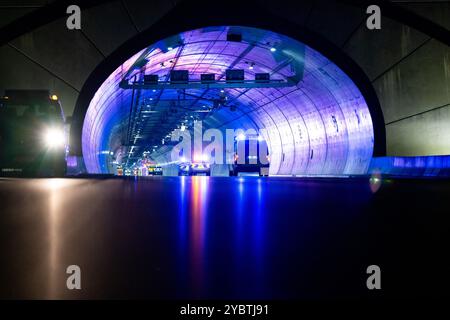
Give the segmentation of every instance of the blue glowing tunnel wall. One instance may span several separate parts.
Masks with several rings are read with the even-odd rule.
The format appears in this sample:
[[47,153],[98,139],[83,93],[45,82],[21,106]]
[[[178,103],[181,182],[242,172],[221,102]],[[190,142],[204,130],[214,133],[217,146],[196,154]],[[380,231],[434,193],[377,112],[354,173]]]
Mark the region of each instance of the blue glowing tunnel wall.
[[[265,129],[271,159],[270,174],[365,174],[368,170],[374,146],[374,133],[372,121],[366,101],[353,81],[331,61],[315,50],[291,38],[268,31],[245,27],[236,27],[247,41],[237,42],[225,41],[229,27],[215,27],[185,32],[177,36],[183,47],[174,69],[188,69],[191,77],[198,78],[201,73],[215,73],[222,76],[227,68],[245,69],[246,78],[252,79],[257,72],[269,72],[273,79],[284,79],[292,74],[291,68],[283,62],[289,59],[300,60],[304,67],[302,80],[295,87],[275,88],[226,89],[227,96],[235,101],[238,110],[233,112],[226,108],[221,109],[204,120],[204,127]],[[108,164],[108,154],[120,145],[119,131],[126,125],[131,98],[131,90],[119,89],[119,82],[140,55],[148,48],[144,48],[117,68],[100,87],[91,101],[84,122],[82,136],[83,156],[89,173],[105,173],[111,170]],[[174,59],[178,49],[162,50],[160,43],[150,47],[145,73],[167,74],[172,66],[169,62]],[[152,97],[152,89],[141,92],[143,97]],[[251,71],[248,67],[248,60],[256,64]],[[269,49],[276,44],[276,52]],[[165,90],[167,95],[176,90]],[[195,94],[202,94],[199,88]]]
[[423,177],[450,177],[450,156],[426,156],[404,157],[376,157],[372,159],[369,170],[369,174],[382,174],[392,176]]

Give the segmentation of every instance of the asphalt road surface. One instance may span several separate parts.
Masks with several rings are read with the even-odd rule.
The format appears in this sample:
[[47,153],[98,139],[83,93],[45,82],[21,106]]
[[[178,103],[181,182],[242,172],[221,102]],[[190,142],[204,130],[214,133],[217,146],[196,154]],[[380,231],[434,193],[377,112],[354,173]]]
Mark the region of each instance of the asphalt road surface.
[[[204,177],[150,177],[138,179],[131,178],[93,179],[0,179],[0,298],[26,298],[41,299],[64,298],[98,299],[109,298],[194,299],[198,298],[251,299],[444,297],[449,287],[449,248],[450,183],[446,181],[350,180],[238,177],[234,178]],[[77,264],[81,271],[81,290],[68,290],[66,267]],[[368,265],[378,265],[381,269],[381,290],[367,290]]]

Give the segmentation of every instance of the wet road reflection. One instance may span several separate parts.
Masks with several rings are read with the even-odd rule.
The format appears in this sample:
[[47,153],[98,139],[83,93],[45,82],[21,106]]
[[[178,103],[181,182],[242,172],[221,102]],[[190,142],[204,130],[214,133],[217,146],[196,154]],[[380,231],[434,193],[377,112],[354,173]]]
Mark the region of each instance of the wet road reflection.
[[[387,271],[384,279],[388,296],[421,295],[431,291],[439,276],[432,266],[449,267],[443,255],[448,238],[448,206],[445,201],[450,195],[450,189],[446,183],[376,181],[378,186],[375,192],[369,179],[353,180],[307,180],[284,178],[155,177],[146,179],[0,179],[0,237],[2,260],[0,298],[246,298],[250,299],[344,297],[367,297],[365,267],[376,262]],[[82,273],[82,291],[66,290],[66,267],[73,264],[79,265]],[[409,272],[404,265],[415,265]],[[408,281],[414,276],[417,281],[413,284]],[[420,275],[413,274],[414,270],[420,270]]]

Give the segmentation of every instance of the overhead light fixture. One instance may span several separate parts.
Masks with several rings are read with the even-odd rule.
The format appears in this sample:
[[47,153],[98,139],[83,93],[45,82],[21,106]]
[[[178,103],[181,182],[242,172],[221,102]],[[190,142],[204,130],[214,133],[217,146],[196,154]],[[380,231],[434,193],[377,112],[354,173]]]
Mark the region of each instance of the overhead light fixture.
[[169,52],[170,51],[174,48],[172,47],[169,47],[167,48]]
[[188,83],[189,79],[189,71],[187,70],[172,70],[170,73],[170,82],[173,83]]
[[255,69],[254,68],[255,63],[251,62],[253,63],[250,63],[249,68],[251,70]]
[[158,82],[159,76],[156,74],[148,74],[144,75],[144,83],[147,84],[158,84]]
[[183,123],[180,127],[181,132],[182,131],[185,131],[186,129],[186,127]]
[[209,73],[207,74],[201,74],[201,83],[211,83],[215,82],[215,74],[213,73]]
[[226,82],[243,82],[244,80],[244,70],[240,69],[227,69],[226,72]]
[[272,52],[276,52],[277,49],[275,47],[271,47],[270,50]]
[[268,73],[256,73],[255,76],[255,81],[258,82],[269,82],[270,80],[270,74]]

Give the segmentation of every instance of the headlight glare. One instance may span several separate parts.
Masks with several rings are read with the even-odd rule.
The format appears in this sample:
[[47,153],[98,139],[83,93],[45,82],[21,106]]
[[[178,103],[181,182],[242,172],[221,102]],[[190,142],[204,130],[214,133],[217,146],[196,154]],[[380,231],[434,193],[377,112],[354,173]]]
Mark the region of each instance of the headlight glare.
[[49,147],[60,147],[64,145],[65,143],[65,137],[64,132],[62,129],[54,128],[50,128],[49,130],[48,128],[44,134],[44,140],[45,144]]

